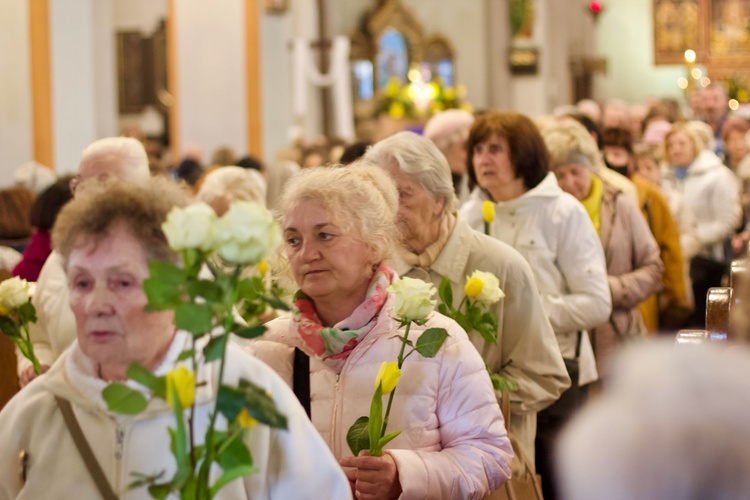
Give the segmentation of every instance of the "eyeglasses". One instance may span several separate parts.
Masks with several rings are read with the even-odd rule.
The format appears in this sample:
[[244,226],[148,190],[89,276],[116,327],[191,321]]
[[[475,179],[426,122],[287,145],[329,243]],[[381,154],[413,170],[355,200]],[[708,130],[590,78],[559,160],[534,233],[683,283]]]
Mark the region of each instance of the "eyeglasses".
[[[77,189],[82,182],[89,180],[93,178],[85,178],[80,175],[78,175],[71,179],[69,183],[69,187],[72,193],[75,194]],[[94,179],[99,182],[103,182],[110,178],[110,175],[106,173],[102,173],[92,179]]]

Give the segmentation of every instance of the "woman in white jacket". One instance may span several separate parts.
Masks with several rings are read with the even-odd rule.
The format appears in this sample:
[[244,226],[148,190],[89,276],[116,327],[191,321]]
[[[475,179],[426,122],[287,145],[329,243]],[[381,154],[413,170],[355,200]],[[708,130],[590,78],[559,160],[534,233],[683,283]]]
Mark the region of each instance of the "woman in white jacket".
[[[482,204],[488,201],[494,204],[496,216],[490,224],[490,235],[512,246],[526,258],[532,269],[543,303],[567,366],[571,369],[572,388],[565,392],[559,401],[537,415],[536,457],[537,471],[542,475],[545,498],[554,494],[551,481],[551,445],[555,435],[570,413],[580,404],[585,392],[583,387],[597,379],[594,355],[587,331],[607,321],[612,309],[604,253],[594,226],[580,202],[560,188],[550,168],[549,154],[538,130],[530,119],[521,114],[506,112],[491,112],[479,117],[472,127],[467,144],[469,174],[473,189],[470,200],[461,207],[460,214],[477,230],[484,230]],[[572,369],[577,365],[578,374]]]
[[[178,366],[191,366],[179,356],[191,345],[191,335],[175,328],[173,310],[153,312],[144,309],[148,302],[142,284],[149,274],[149,260],[170,261],[174,259],[160,226],[174,204],[184,204],[184,192],[171,182],[154,180],[142,186],[130,183],[116,183],[75,198],[60,214],[53,233],[54,244],[65,264],[70,290],[70,305],[76,321],[77,339],[45,374],[35,379],[0,412],[0,499],[95,498],[150,499],[147,485],[131,485],[141,474],[167,479],[174,476],[178,465],[170,449],[170,427],[175,427],[175,412],[162,398],[150,398],[150,391],[126,377],[130,363],[138,363],[161,377]],[[236,386],[242,378],[256,384],[271,396],[279,411],[287,417],[287,430],[258,425],[247,432],[245,440],[257,471],[229,482],[215,497],[228,499],[351,498],[348,482],[291,391],[272,370],[231,344],[227,349],[223,383]],[[219,388],[219,366],[199,361],[196,372],[197,387],[194,410],[189,412],[196,439],[204,436]],[[133,416],[110,411],[101,394],[110,381],[122,381],[151,399],[143,411]],[[82,430],[83,440],[74,437],[73,427],[62,414],[68,408]],[[81,448],[84,441],[90,447],[94,460],[87,461]],[[222,470],[215,465],[210,473],[214,485]],[[225,418],[218,417],[217,430],[227,426]],[[98,463],[100,473],[90,462]]]
[[694,232],[680,236],[683,252],[689,264],[695,303],[695,309],[688,326],[705,327],[706,295],[709,288],[720,286],[723,274],[727,271],[730,255],[725,254],[725,249],[741,221],[740,185],[736,176],[713,151],[709,150],[697,131],[688,124],[677,122],[665,136],[664,153],[666,163],[662,170],[662,188],[667,195],[675,192],[681,195],[684,203],[694,215]]
[[[401,434],[388,444],[382,457],[352,456],[346,441],[347,431],[358,418],[368,414],[377,372],[384,361],[396,361],[402,342],[398,337],[403,331],[393,317],[394,295],[386,290],[398,277],[384,262],[392,250],[398,201],[395,185],[379,167],[363,166],[306,169],[291,181],[280,202],[280,218],[284,235],[286,256],[299,289],[294,299],[293,317],[282,317],[268,324],[268,333],[248,348],[278,371],[289,383],[300,382],[308,387],[309,393],[297,392],[310,409],[313,422],[345,469],[358,498],[482,498],[509,478],[512,453],[503,425],[503,421],[485,365],[463,330],[453,321],[433,311],[423,326],[412,325],[408,339],[414,343],[427,328],[444,327],[450,335],[435,357],[409,356],[404,363],[387,430],[401,430]],[[309,364],[294,362],[302,356]]]

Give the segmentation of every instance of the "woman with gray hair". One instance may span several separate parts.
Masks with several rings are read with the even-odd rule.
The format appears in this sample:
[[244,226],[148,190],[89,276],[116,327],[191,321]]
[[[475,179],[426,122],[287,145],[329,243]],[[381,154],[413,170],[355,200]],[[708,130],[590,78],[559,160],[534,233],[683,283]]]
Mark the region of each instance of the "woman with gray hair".
[[503,425],[503,419],[482,360],[465,333],[455,322],[433,311],[422,325],[411,324],[408,340],[414,343],[430,328],[445,328],[450,335],[434,357],[406,356],[402,367],[403,377],[393,400],[387,428],[402,432],[385,446],[383,456],[353,456],[347,444],[347,430],[362,416],[368,414],[376,377],[383,362],[394,362],[402,349],[403,328],[395,318],[397,297],[389,288],[399,277],[386,262],[395,245],[396,188],[385,173],[372,166],[315,167],[301,171],[287,186],[278,210],[285,241],[284,252],[299,290],[294,296],[293,315],[269,322],[267,335],[247,348],[274,368],[297,390],[300,400],[309,408],[312,420],[346,471],[357,498],[372,499],[453,498],[483,498],[509,478],[512,453]]
[[265,181],[260,173],[236,166],[226,166],[215,169],[207,174],[196,196],[197,200],[204,202],[211,206],[219,216],[223,215],[228,209],[231,202],[236,201],[245,201],[258,203],[265,206],[266,202],[266,190]]
[[508,245],[471,229],[461,216],[456,215],[456,201],[448,165],[444,156],[430,140],[410,132],[401,132],[377,143],[365,154],[364,161],[377,165],[390,174],[399,190],[398,226],[403,246],[394,263],[396,270],[403,275],[421,279],[438,287],[445,276],[450,279],[456,305],[463,300],[465,279],[476,270],[490,272],[497,277],[506,297],[492,306],[499,319],[496,344],[487,343],[477,332],[469,332],[472,342],[481,354],[490,371],[518,383],[520,389],[510,394],[512,405],[511,428],[533,464],[537,412],[553,403],[570,384],[555,337],[542,305],[530,267],[520,254]]
[[609,320],[592,330],[594,352],[600,377],[606,374],[609,358],[619,344],[634,337],[646,335],[646,329],[638,305],[661,287],[663,265],[659,255],[659,248],[648,226],[637,205],[630,199],[597,176],[594,171],[600,160],[598,148],[592,137],[583,126],[573,121],[563,121],[550,126],[543,131],[542,135],[550,153],[552,169],[561,188],[574,196],[582,203],[599,235],[604,251],[607,265],[608,281],[613,307]]
[[[40,271],[35,294],[32,300],[37,310],[38,321],[30,325],[30,337],[34,345],[34,350],[45,371],[75,339],[75,323],[73,315],[68,304],[68,286],[62,258],[57,251],[53,251]],[[147,154],[142,144],[136,139],[125,137],[108,137],[93,142],[83,150],[77,176],[71,180],[70,187],[75,197],[88,187],[109,179],[114,179],[129,183],[146,183],[150,178]],[[18,363],[19,383],[22,388],[36,376],[29,361],[19,355]]]

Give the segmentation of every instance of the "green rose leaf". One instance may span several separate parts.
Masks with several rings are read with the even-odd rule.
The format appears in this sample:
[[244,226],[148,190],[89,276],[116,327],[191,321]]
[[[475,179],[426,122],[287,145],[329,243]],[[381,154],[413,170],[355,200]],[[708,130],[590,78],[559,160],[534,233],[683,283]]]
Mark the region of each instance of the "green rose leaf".
[[252,458],[250,452],[242,438],[245,432],[238,432],[224,441],[219,448],[217,455],[217,461],[224,471],[228,471],[237,467],[244,466],[252,466]]
[[346,439],[348,445],[353,455],[358,457],[359,451],[370,448],[368,421],[369,423],[369,416],[363,416],[358,418],[350,428],[347,434]]
[[12,338],[20,338],[20,331],[18,325],[11,318],[4,316],[0,316],[0,331]]
[[261,279],[256,277],[256,279],[243,279],[239,281],[237,289],[238,297],[250,301],[256,300],[264,289],[263,284]]
[[152,261],[149,262],[149,269],[150,277],[143,281],[143,287],[149,302],[148,310],[162,310],[175,308],[181,301],[184,286],[186,282],[186,277],[184,272],[171,262]]
[[467,333],[472,331],[473,328],[466,315],[459,311],[456,311],[455,316],[451,316]]
[[242,408],[246,408],[249,414],[258,421],[271,427],[287,429],[287,418],[279,412],[273,400],[263,389],[249,381],[241,379],[239,388],[234,388],[222,385],[219,390],[217,405],[218,410],[230,421],[235,421]]
[[161,484],[157,484],[151,485],[148,489],[149,493],[151,497],[157,500],[162,500],[166,499],[170,492],[172,491],[173,487],[172,483],[163,483]]
[[438,352],[448,336],[447,331],[443,328],[430,328],[423,333],[418,339],[416,345],[416,349],[423,357],[430,358],[434,357]]
[[22,305],[18,309],[18,311],[21,321],[25,323],[35,323],[37,320],[36,309],[30,301],[28,301]]
[[132,363],[127,370],[127,377],[147,387],[159,398],[166,399],[166,383],[164,377],[158,377],[156,376],[146,368],[136,363]]
[[519,385],[514,381],[496,373],[490,373],[490,377],[493,385],[493,388],[497,391],[515,391],[519,390]]
[[493,344],[497,344],[497,327],[493,328],[493,326],[483,322],[479,322],[481,323],[475,325],[475,328],[480,334],[485,341]]
[[393,432],[388,434],[384,436],[379,440],[379,444],[378,445],[380,449],[385,448],[383,447],[395,438],[402,432],[400,431],[395,431]]
[[437,307],[439,313],[452,318],[452,311],[448,309],[448,308],[445,304],[441,302]]
[[270,296],[264,295],[263,300],[270,306],[274,309],[286,311],[289,310],[289,306],[285,303],[277,296]]
[[146,408],[148,401],[141,393],[133,389],[122,383],[116,382],[109,385],[102,391],[102,395],[110,411],[117,413],[128,415],[132,415],[140,413]]
[[383,453],[377,446],[379,442],[382,429],[383,420],[382,411],[382,385],[378,384],[374,393],[371,404],[368,425],[368,430],[370,446],[369,450],[371,456],[379,456]]
[[242,338],[249,339],[255,338],[261,336],[266,330],[266,326],[262,325],[240,329],[234,332],[238,336]]
[[255,473],[258,469],[251,465],[242,465],[229,470],[225,470],[223,474],[219,478],[210,489],[211,497],[215,496],[221,488],[236,479]]
[[438,289],[439,297],[441,301],[449,310],[453,310],[453,293],[452,288],[449,277],[443,277],[440,284]]
[[181,352],[177,359],[178,362],[181,361],[191,358],[195,353],[195,349],[191,349]]
[[223,290],[215,281],[197,280],[199,281],[189,281],[187,288],[188,292],[191,298],[201,297],[209,301],[217,302],[222,300]]
[[225,351],[226,344],[229,337],[227,334],[223,334],[212,338],[205,347],[203,351],[205,358],[207,362],[213,361],[221,358]]
[[208,333],[211,329],[213,316],[210,307],[205,304],[198,304],[187,302],[182,302],[175,308],[175,323],[178,328],[188,331],[194,334],[203,334]]

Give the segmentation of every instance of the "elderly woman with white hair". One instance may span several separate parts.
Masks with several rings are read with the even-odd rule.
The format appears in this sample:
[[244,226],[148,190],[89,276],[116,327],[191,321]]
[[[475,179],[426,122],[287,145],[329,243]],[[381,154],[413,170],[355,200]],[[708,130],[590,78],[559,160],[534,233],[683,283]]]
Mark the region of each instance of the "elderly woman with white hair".
[[[709,288],[721,285],[722,277],[728,269],[729,256],[724,249],[741,221],[742,215],[739,181],[733,173],[708,146],[693,126],[683,123],[675,123],[665,137],[662,171],[662,188],[669,199],[671,191],[680,194],[686,207],[690,209],[694,217],[695,230],[680,237],[684,256],[690,263],[690,272],[695,302],[695,311],[690,321],[689,326],[701,327],[705,326],[706,296]],[[677,219],[680,214],[674,214]]]
[[240,201],[254,202],[266,206],[266,188],[265,181],[260,173],[254,170],[250,170],[235,166],[226,166],[215,169],[207,174],[196,196],[197,200],[207,203],[220,217],[227,211],[231,202]]
[[750,421],[747,417],[750,412],[750,354],[743,344],[730,350],[714,345],[676,346],[671,343],[645,343],[626,350],[613,364],[611,377],[601,396],[574,418],[559,440],[556,456],[563,498],[579,500],[746,499],[750,488]]
[[470,128],[474,121],[474,116],[469,112],[458,109],[451,109],[434,114],[424,126],[423,135],[434,142],[447,161],[450,168],[454,189],[458,198],[459,204],[468,199],[470,192],[466,167],[466,151],[465,147]]
[[[33,302],[36,308],[38,321],[30,325],[30,336],[34,346],[34,351],[45,371],[76,338],[75,320],[68,304],[68,286],[62,258],[58,252],[53,250],[40,272]],[[95,141],[85,148],[82,154],[77,175],[71,182],[71,189],[74,194],[90,183],[100,182],[113,177],[124,182],[140,183],[147,181],[150,177],[148,157],[142,144],[137,139],[122,137],[110,137]],[[20,355],[18,361],[19,384],[23,387],[36,376],[30,362]]]
[[541,132],[550,154],[552,169],[561,188],[575,197],[583,204],[598,234],[604,250],[607,267],[608,281],[613,307],[609,320],[593,330],[592,341],[600,377],[606,374],[610,356],[621,342],[647,333],[638,305],[661,287],[663,264],[659,255],[659,248],[638,206],[628,197],[594,174],[596,166],[601,160],[596,143],[583,126],[574,121],[563,121],[547,128]]
[[353,456],[347,442],[347,430],[361,417],[369,413],[376,377],[383,362],[395,362],[404,345],[400,338],[405,329],[395,317],[397,297],[389,287],[399,279],[387,262],[396,243],[395,224],[398,197],[395,186],[384,172],[374,166],[316,167],[304,170],[289,182],[278,209],[285,242],[284,252],[299,290],[295,293],[292,317],[282,317],[267,324],[268,333],[247,348],[274,368],[293,386],[310,411],[313,423],[347,471],[354,493],[361,499],[482,498],[509,478],[512,452],[484,362],[458,324],[436,312],[431,312],[423,325],[411,324],[408,340],[414,343],[430,328],[444,328],[449,336],[433,358],[406,355],[401,369],[402,375],[392,403],[387,430],[400,430],[400,434],[386,445],[381,456]]
[[499,319],[496,344],[487,343],[477,332],[470,332],[470,338],[490,370],[518,383],[520,389],[510,394],[512,407],[510,427],[533,464],[536,429],[536,413],[553,403],[570,384],[553,331],[545,313],[530,267],[520,254],[508,245],[472,229],[456,211],[456,200],[446,159],[430,140],[410,132],[401,132],[377,143],[366,153],[364,160],[379,166],[389,173],[399,189],[399,207],[398,226],[404,246],[394,264],[401,274],[439,285],[445,276],[451,281],[455,306],[465,298],[464,285],[467,276],[477,270],[492,273],[497,277],[506,297],[492,306]]

